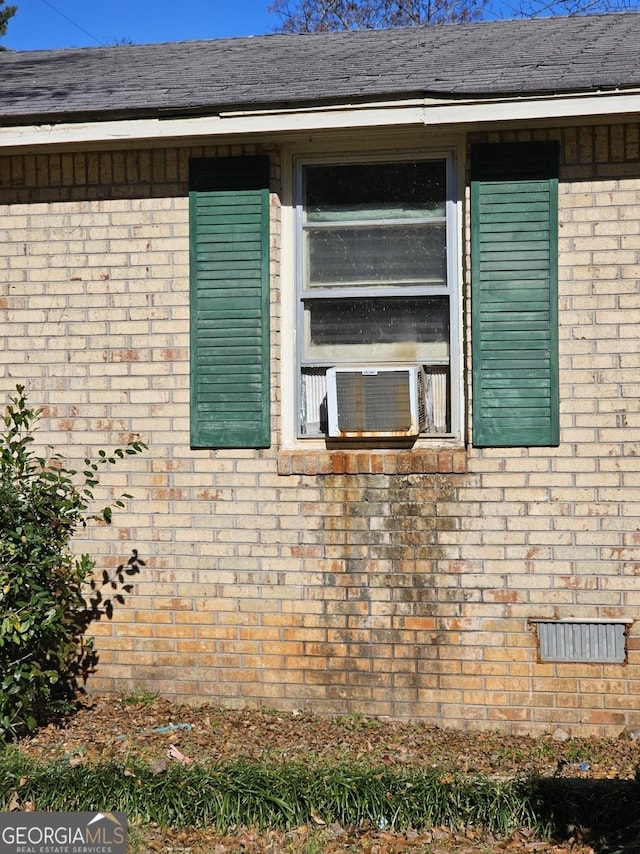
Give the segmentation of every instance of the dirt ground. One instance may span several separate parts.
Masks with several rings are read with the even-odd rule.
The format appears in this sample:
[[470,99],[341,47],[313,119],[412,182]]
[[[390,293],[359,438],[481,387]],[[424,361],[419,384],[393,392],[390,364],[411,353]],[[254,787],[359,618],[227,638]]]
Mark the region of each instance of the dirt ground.
[[[592,779],[634,779],[640,756],[640,742],[632,738],[559,740],[557,733],[534,739],[491,732],[467,733],[420,724],[403,723],[347,716],[332,720],[308,714],[282,713],[271,710],[227,710],[211,706],[195,707],[176,705],[159,698],[133,695],[129,697],[86,697],[75,714],[62,723],[49,725],[17,743],[21,751],[40,760],[64,759],[75,765],[113,759],[123,763],[134,759],[146,761],[159,772],[183,757],[197,761],[255,759],[279,762],[365,759],[390,765],[400,763],[471,774],[564,776]],[[199,854],[231,854],[238,851],[259,854],[361,852],[369,854],[492,854],[496,852],[600,852],[576,832],[565,839],[545,843],[521,832],[506,840],[478,838],[473,834],[452,834],[440,829],[399,834],[368,828],[305,826],[286,832],[257,832],[250,828],[237,828],[224,833],[148,827],[132,830],[132,852],[193,852]]]

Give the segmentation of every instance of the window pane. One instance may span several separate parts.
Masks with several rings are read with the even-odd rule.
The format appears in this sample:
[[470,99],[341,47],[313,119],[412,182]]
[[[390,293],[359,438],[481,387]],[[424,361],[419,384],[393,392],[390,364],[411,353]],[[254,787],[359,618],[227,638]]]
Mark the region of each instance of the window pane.
[[409,362],[447,361],[449,354],[449,299],[445,296],[438,297],[325,299],[308,301],[305,305],[305,352],[307,359],[326,362],[341,361],[390,362],[394,361]]
[[444,161],[420,161],[405,163],[352,164],[346,165],[333,164],[309,166],[305,169],[306,213],[308,222],[329,221],[343,219],[385,219],[418,216],[444,216],[446,195],[446,165]]
[[335,285],[413,283],[444,283],[446,279],[446,235],[444,223],[434,223],[429,225],[373,226],[365,227],[310,229],[306,232],[307,242],[307,287]]

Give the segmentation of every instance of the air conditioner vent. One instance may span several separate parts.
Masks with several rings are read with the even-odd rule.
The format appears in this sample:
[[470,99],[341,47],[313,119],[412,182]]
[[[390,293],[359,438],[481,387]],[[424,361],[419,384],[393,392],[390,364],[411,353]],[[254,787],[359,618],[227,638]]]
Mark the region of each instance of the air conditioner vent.
[[421,366],[401,366],[332,368],[327,371],[327,396],[329,436],[336,437],[417,436],[427,425],[424,376]]

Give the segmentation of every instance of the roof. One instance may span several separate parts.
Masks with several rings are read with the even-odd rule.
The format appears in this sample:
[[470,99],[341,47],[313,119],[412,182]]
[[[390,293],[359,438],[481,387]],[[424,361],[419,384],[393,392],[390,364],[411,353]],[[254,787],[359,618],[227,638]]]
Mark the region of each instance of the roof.
[[422,96],[487,97],[629,89],[640,85],[640,11],[591,16],[500,21],[439,26],[292,35],[276,35],[191,42],[27,52],[0,52],[0,123],[5,125],[25,122],[142,116],[204,114],[236,109],[251,109]]

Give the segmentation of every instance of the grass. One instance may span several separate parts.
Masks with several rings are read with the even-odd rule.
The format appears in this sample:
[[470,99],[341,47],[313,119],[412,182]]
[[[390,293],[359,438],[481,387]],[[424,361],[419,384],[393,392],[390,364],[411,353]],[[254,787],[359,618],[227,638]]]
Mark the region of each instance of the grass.
[[37,764],[8,749],[0,758],[0,807],[6,810],[15,797],[22,803],[32,801],[39,810],[122,810],[132,819],[168,826],[204,827],[213,825],[222,829],[238,825],[280,828],[292,828],[308,822],[354,824],[368,822],[377,827],[393,829],[439,826],[455,829],[472,826],[503,836],[519,826],[547,830],[538,822],[534,806],[534,790],[526,781],[499,781],[482,778],[443,777],[436,771],[424,772],[414,768],[373,767],[356,763],[326,766],[299,764],[270,765],[242,762],[226,765],[170,766],[165,773],[155,774],[144,764],[125,767],[115,763],[75,766],[63,762]]
[[222,831],[239,826],[287,830],[305,825],[368,826],[392,831],[441,827],[456,831],[470,827],[502,838],[524,827],[543,839],[554,833],[565,839],[576,828],[588,828],[609,846],[600,850],[638,852],[640,837],[640,788],[635,781],[534,778],[499,780],[491,777],[455,775],[408,766],[370,765],[358,762],[324,764],[239,762],[214,764],[172,765],[159,774],[140,761],[126,766],[115,762],[75,766],[63,761],[39,763],[8,747],[0,755],[0,809],[7,810],[11,804],[33,802],[38,810],[67,811],[124,811],[132,824],[192,829],[214,827]]
[[156,775],[144,763],[125,767],[116,763],[76,766],[63,762],[40,765],[9,749],[0,756],[0,807],[5,810],[16,796],[21,803],[32,801],[39,810],[114,810],[126,812],[129,818],[169,826],[203,827],[213,825],[224,829],[238,824],[289,829],[308,822],[359,824],[366,821],[376,826],[388,828],[443,826],[453,828],[479,826],[500,836],[520,826],[535,827],[536,819],[526,784],[521,781],[504,782],[480,778],[465,779],[407,768],[372,767],[358,763],[324,766],[291,763],[276,765],[241,762],[225,765],[170,766],[165,772]]

